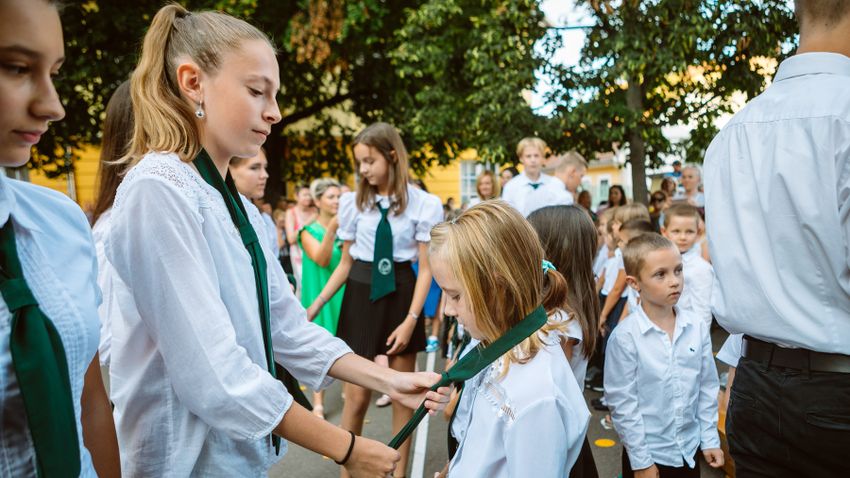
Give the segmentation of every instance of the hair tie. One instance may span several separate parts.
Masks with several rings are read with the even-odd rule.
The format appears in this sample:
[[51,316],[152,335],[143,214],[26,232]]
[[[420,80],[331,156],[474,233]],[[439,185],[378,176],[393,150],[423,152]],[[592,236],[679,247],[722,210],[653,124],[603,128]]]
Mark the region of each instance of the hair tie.
[[542,259],[542,267],[544,274],[547,274],[549,270],[556,271],[557,271],[556,267],[549,261],[544,259],[543,261]]

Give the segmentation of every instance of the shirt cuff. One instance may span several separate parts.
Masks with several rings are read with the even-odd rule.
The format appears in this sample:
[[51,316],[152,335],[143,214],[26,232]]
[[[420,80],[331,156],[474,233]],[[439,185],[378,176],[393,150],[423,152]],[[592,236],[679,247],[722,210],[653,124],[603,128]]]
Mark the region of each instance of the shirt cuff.
[[701,438],[700,448],[703,450],[710,449],[714,449],[721,448],[720,440],[719,435],[716,429],[713,429],[704,433]]
[[279,425],[285,415],[291,407],[294,401],[293,397],[289,393],[285,393],[285,397],[283,401],[283,407],[275,419],[266,427],[253,435],[248,437],[246,441],[256,441],[271,434],[275,428]]
[[336,361],[343,356],[354,352],[342,340],[336,339],[325,349],[324,354],[326,355],[327,359],[320,375],[321,381],[317,384],[316,391],[322,390],[332,384],[335,379],[328,375],[330,369]]
[[654,464],[654,462],[651,455],[646,447],[641,447],[636,450],[627,450],[627,452],[632,470],[640,470],[648,468]]

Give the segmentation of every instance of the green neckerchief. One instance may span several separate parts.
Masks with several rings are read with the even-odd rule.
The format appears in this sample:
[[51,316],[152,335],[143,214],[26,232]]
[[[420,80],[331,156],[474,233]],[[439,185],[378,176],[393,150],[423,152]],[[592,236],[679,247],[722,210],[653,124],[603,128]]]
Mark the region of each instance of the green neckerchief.
[[25,280],[17,251],[11,215],[0,231],[0,291],[11,315],[10,352],[32,439],[36,458],[37,476],[43,478],[78,476],[81,470],[80,452],[68,365],[61,337],[50,319],[44,315]]
[[[270,322],[269,290],[267,274],[267,264],[255,230],[248,219],[247,214],[229,170],[224,180],[206,150],[202,149],[193,162],[203,179],[220,193],[223,199],[234,225],[240,234],[243,244],[251,256],[259,307],[259,312],[267,365],[267,369],[271,375],[279,379],[286,387],[288,391],[298,403],[311,411],[312,407],[301,390],[297,380],[282,367],[278,366],[274,361],[273,348],[271,337]],[[279,437],[272,435],[273,443],[278,453],[280,442]]]
[[[541,328],[547,321],[548,317],[542,305],[538,307],[504,334],[488,346],[479,345],[461,358],[458,362],[447,371],[443,373],[440,381],[431,387],[431,390],[468,380]],[[427,412],[423,403],[415,412],[412,418],[390,442],[389,446],[396,449],[410,436]]]
[[375,204],[382,216],[376,229],[374,250],[371,274],[370,302],[374,302],[396,291],[394,268],[393,245],[393,239],[391,226],[388,219],[389,208],[383,208],[379,202]]

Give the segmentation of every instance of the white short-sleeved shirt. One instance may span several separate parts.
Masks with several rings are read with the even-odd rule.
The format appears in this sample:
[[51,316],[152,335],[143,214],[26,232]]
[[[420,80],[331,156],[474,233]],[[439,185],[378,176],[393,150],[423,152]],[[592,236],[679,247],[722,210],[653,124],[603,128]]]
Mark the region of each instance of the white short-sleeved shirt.
[[[443,221],[442,203],[438,197],[409,185],[407,186],[408,202],[405,211],[398,215],[390,211],[388,218],[393,233],[393,256],[395,262],[414,261],[418,256],[418,244],[429,242],[431,229],[437,224]],[[341,195],[339,209],[339,227],[336,235],[343,241],[354,241],[349,251],[353,259],[368,262],[373,262],[376,230],[382,216],[377,206],[365,211],[358,211],[355,191]],[[377,200],[385,208],[390,206],[390,199],[385,196],[376,196]]]
[[676,193],[672,199],[672,200],[677,201],[692,201],[692,205],[699,208],[705,207],[705,198],[703,193],[698,191],[692,196],[689,197],[683,190]]
[[752,100],[728,122],[706,150],[704,171],[707,236],[716,277],[711,298],[713,311],[719,323],[731,333],[743,333],[772,343],[830,353],[850,354],[850,87],[850,57],[836,53],[814,52],[794,55],[780,63],[773,82],[760,96]]
[[607,343],[604,376],[605,401],[610,408],[614,425],[627,451],[632,469],[642,469],[655,464],[678,467],[695,465],[693,458],[698,446],[703,449],[720,448],[717,427],[718,413],[717,396],[719,388],[718,377],[712,351],[709,324],[687,311],[676,308],[676,322],[672,341],[666,333],[649,319],[642,307],[638,307],[614,329]]
[[[521,173],[509,181],[505,186],[502,193],[502,198],[526,217],[536,210],[547,206],[560,205],[569,205],[573,203],[572,195],[566,189],[563,182],[552,176],[542,173],[536,182],[531,181],[525,174]],[[532,184],[540,184],[536,189]]]
[[603,244],[597,253],[593,263],[593,270],[594,274],[597,279],[601,276],[605,268],[605,266],[608,260],[608,254],[609,250],[607,244]]
[[737,367],[742,354],[742,348],[743,334],[730,334],[716,355],[717,360],[721,361],[731,367]]
[[[605,277],[602,289],[601,290],[602,294],[608,295],[613,288],[620,271],[624,269],[624,265],[621,251],[618,247],[615,251],[614,256],[610,257],[606,262],[604,270]],[[620,297],[628,297],[628,287],[625,287]]]
[[684,284],[682,293],[677,305],[682,309],[690,311],[710,325],[712,320],[711,305],[711,295],[714,277],[713,267],[701,257],[701,249],[698,244],[682,255]]
[[559,320],[565,320],[567,324],[566,337],[577,341],[572,350],[572,358],[569,359],[569,363],[577,382],[579,389],[583,390],[584,386],[588,363],[588,359],[585,355],[582,329],[581,325],[577,319],[568,317],[566,313],[562,311],[558,314]]
[[[236,476],[265,476],[276,458],[269,436],[293,402],[283,385],[267,372],[252,262],[220,194],[203,180],[194,168],[173,154],[149,153],[127,174],[116,195],[105,252],[115,275],[113,292],[122,312],[112,319],[111,393],[124,477],[173,476],[229,477]],[[330,383],[326,373],[334,362],[351,349],[320,327],[306,321],[305,311],[291,291],[286,276],[264,242],[260,241],[267,263],[274,359],[305,384],[316,390]],[[250,222],[260,238],[265,227],[257,209],[242,197]]]
[[[97,313],[100,295],[97,285],[97,267],[95,250],[87,220],[79,207],[64,195],[48,189],[8,178],[0,173],[0,225],[13,221],[17,250],[24,277],[42,312],[49,318],[61,337],[68,367],[81,462],[81,478],[96,478],[90,454],[84,445],[81,422],[81,399],[85,374],[97,351],[99,324]],[[0,476],[36,478],[36,458],[10,351],[11,313],[0,295],[0,407],[3,411],[0,420]]]
[[465,383],[458,408],[452,430],[460,445],[449,466],[449,476],[483,476],[495,478],[530,476],[545,478],[567,476],[579,454],[586,432],[590,414],[572,371],[560,345],[560,337],[553,336],[534,358],[524,364],[511,364],[507,375],[500,379],[504,358],[498,360]]

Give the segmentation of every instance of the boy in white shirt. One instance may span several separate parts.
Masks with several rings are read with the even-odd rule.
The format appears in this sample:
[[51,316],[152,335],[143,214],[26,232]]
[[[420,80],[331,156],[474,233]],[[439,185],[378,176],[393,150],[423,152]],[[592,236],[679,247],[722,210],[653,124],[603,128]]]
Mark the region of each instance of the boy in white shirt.
[[701,248],[697,244],[700,234],[700,216],[697,208],[689,204],[675,204],[666,210],[663,223],[662,234],[673,242],[681,254],[684,267],[684,289],[678,304],[681,309],[690,311],[710,325],[712,320],[712,315],[710,307],[712,286],[714,278],[713,266],[703,259]]
[[699,449],[711,467],[720,468],[724,462],[717,430],[718,411],[717,398],[719,386],[712,350],[708,325],[688,311],[680,310],[676,305],[683,288],[681,255],[671,241],[657,234],[643,234],[631,240],[623,253],[628,284],[640,293],[640,305],[614,329],[608,342],[605,365],[605,395],[615,427],[623,444],[623,477],[699,477]]
[[526,217],[534,211],[543,207],[555,205],[567,205],[572,204],[572,197],[567,191],[563,182],[542,172],[543,163],[547,146],[542,139],[535,137],[526,137],[519,142],[517,148],[517,154],[524,168],[523,172],[504,185],[502,198]]

